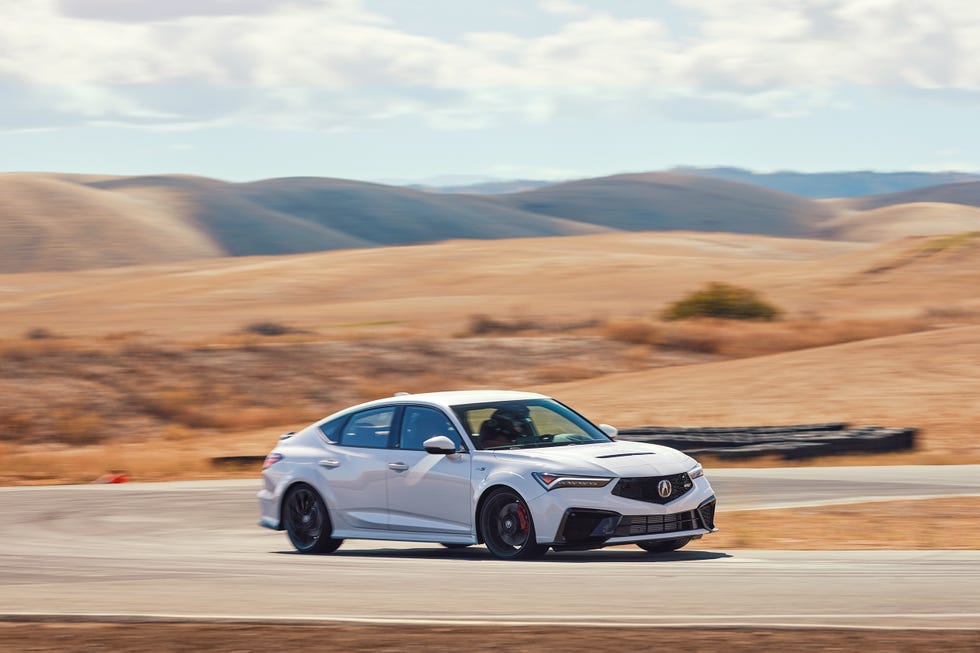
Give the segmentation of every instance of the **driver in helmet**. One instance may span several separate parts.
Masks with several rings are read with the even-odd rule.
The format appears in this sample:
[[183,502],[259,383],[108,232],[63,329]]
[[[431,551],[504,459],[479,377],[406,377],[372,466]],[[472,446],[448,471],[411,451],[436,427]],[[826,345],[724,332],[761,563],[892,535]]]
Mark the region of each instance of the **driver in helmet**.
[[504,406],[496,410],[481,426],[479,435],[480,448],[484,449],[515,444],[516,441],[534,436],[529,421],[529,412],[526,406]]

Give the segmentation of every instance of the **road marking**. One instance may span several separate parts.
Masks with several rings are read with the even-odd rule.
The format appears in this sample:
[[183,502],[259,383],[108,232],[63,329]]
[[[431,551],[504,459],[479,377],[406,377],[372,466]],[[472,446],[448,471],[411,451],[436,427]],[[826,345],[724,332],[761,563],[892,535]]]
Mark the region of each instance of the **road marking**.
[[[702,626],[740,628],[801,628],[805,629],[836,628],[863,630],[955,630],[974,631],[980,629],[980,613],[893,613],[845,614],[700,615],[696,620],[687,615],[621,615],[614,617],[594,617],[590,620],[561,615],[548,616],[530,619],[517,615],[502,615],[489,620],[485,615],[448,618],[434,618],[427,616],[382,617],[359,615],[331,615],[278,617],[266,615],[199,615],[175,613],[97,613],[71,612],[57,613],[15,612],[0,614],[0,621],[75,621],[120,623],[189,622],[258,624],[340,624],[345,623],[391,625],[437,626],[502,626],[525,627],[544,626],[657,628]],[[956,626],[876,625],[846,623],[855,619],[912,620],[978,620],[974,625]]]
[[859,504],[866,503],[904,501],[920,501],[938,499],[944,499],[968,497],[980,497],[980,493],[968,492],[970,493],[940,494],[908,494],[880,495],[817,500],[811,501],[779,502],[742,507],[719,507],[718,514],[744,511],[771,510]]

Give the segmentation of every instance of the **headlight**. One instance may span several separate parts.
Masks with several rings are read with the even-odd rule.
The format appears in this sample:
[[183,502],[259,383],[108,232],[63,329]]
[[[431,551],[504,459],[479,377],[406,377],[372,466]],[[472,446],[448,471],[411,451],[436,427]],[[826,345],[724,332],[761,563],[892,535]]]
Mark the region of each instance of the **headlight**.
[[532,475],[546,490],[551,490],[568,487],[573,488],[592,488],[603,487],[607,485],[613,480],[612,478],[594,477],[549,473],[533,472]]
[[687,472],[690,478],[693,480],[704,475],[704,471],[701,464],[697,464]]

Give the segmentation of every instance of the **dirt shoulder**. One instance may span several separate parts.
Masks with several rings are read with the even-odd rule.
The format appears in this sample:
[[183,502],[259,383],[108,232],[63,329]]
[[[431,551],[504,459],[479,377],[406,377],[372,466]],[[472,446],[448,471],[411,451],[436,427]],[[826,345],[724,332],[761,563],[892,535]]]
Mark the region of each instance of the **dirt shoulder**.
[[939,549],[980,550],[980,521],[972,518],[980,509],[980,497],[958,497],[952,498],[879,502],[771,510],[719,512],[717,521],[720,531],[704,538],[705,545],[714,548],[754,548],[802,550]]
[[945,651],[949,653],[977,651],[980,635],[975,631],[954,631],[725,628],[719,629],[547,627],[496,627],[331,625],[323,626],[161,623],[0,623],[0,651],[68,652],[125,651],[134,653],[166,651],[210,651],[214,653],[281,650],[358,651],[384,652],[424,650],[430,653],[465,651],[505,651],[560,650],[571,653],[601,650],[650,650],[655,649],[749,651],[769,650],[820,651]]

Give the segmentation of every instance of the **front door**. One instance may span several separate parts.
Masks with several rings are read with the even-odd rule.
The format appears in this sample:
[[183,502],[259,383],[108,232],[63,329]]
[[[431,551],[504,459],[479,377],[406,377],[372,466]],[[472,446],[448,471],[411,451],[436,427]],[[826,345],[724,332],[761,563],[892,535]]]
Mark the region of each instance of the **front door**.
[[424,406],[405,406],[397,447],[388,451],[388,466],[387,487],[389,528],[393,531],[438,534],[469,534],[472,528],[472,491],[470,478],[471,456],[468,452],[449,455],[427,453],[421,445],[425,440],[438,435],[446,435],[462,450],[462,439],[446,415],[436,408]]

